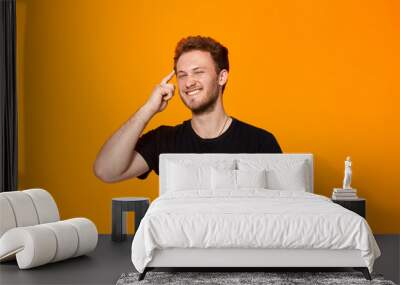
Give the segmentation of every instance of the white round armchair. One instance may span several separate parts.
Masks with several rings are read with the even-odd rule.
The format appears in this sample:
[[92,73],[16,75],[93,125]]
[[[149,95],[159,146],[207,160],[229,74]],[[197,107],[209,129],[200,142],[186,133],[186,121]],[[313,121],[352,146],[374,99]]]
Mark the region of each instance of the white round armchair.
[[20,269],[27,269],[45,264],[83,255],[95,249],[98,239],[98,233],[95,224],[87,218],[76,218],[60,221],[58,209],[54,200],[50,193],[42,189],[29,189],[24,191],[0,192],[0,262],[16,259]]

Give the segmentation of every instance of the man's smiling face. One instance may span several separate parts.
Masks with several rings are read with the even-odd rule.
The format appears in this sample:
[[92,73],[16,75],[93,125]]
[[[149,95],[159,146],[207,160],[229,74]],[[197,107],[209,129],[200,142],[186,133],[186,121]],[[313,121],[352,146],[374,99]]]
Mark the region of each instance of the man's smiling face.
[[210,109],[212,109],[219,96],[219,92],[222,87],[218,82],[218,76],[213,59],[210,53],[206,51],[194,50],[182,54],[179,58],[176,65],[176,73],[180,96],[185,105],[194,113],[198,114],[203,113]]

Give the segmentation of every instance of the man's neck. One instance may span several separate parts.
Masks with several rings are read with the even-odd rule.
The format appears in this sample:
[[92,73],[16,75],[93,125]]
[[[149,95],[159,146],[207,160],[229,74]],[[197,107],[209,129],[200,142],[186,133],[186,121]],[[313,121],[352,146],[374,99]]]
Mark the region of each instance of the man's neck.
[[216,138],[226,130],[229,126],[232,120],[225,112],[224,110],[216,111],[203,114],[195,115],[197,114],[192,114],[192,118],[191,123],[192,128],[196,133],[198,135],[202,138],[206,139],[207,138]]

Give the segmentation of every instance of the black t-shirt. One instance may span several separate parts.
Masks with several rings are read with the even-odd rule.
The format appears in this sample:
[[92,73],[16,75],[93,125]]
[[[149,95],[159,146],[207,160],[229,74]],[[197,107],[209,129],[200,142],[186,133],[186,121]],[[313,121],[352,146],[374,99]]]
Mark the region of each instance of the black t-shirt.
[[140,179],[145,179],[153,169],[158,176],[159,172],[159,154],[164,153],[283,153],[273,134],[265,130],[251,125],[241,121],[231,116],[232,121],[227,130],[219,136],[215,138],[201,138],[192,128],[190,120],[186,120],[181,124],[174,126],[167,126],[163,125],[144,134],[139,138],[135,148],[136,151],[141,154],[147,163],[150,169],[138,177]]

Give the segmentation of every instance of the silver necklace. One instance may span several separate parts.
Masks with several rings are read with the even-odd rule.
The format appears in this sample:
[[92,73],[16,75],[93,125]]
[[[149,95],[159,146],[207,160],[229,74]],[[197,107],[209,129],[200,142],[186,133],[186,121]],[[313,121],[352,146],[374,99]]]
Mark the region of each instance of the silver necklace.
[[226,124],[229,118],[229,117],[228,115],[223,126],[217,137],[220,136],[220,135],[225,127]]

